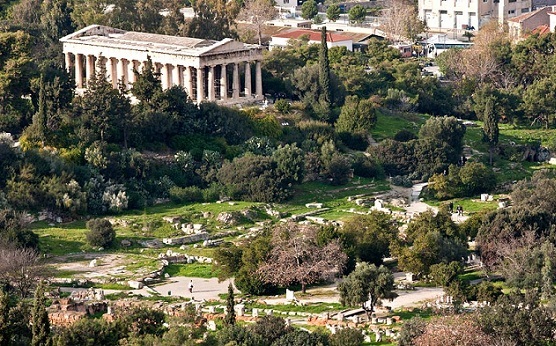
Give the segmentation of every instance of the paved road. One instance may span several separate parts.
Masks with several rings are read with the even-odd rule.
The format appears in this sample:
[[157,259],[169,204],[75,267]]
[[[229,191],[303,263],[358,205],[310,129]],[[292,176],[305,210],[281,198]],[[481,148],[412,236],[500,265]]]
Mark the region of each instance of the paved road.
[[[219,299],[219,294],[227,293],[230,281],[227,280],[219,283],[217,278],[204,279],[202,278],[182,277],[173,277],[166,280],[164,284],[150,287],[161,295],[169,295],[177,297],[193,298],[197,300],[205,299],[203,300]],[[193,282],[193,293],[189,293],[188,286],[191,279]],[[142,288],[144,289],[133,291],[136,293],[149,293],[148,289]]]

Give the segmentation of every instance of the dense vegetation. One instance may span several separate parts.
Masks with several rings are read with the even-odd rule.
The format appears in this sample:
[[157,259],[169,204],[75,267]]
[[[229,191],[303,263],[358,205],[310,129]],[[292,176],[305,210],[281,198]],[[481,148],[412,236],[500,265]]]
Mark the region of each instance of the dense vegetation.
[[[440,205],[439,213],[424,212],[400,231],[398,221],[380,211],[347,219],[342,227],[285,225],[268,227],[252,240],[226,242],[213,252],[220,277],[235,277],[235,284],[243,293],[262,294],[297,285],[302,288],[344,275],[340,298],[343,306],[364,307],[370,315],[379,298],[394,298],[393,276],[382,260],[393,255],[398,269],[411,272],[424,281],[441,286],[454,298],[454,313],[462,312],[460,303],[475,299],[492,303],[472,317],[466,315],[405,323],[400,344],[450,344],[441,326],[458,326],[457,332],[489,345],[493,340],[525,345],[553,342],[554,312],[556,181],[552,171],[520,172],[523,160],[538,161],[542,155],[540,144],[556,150],[553,132],[555,79],[551,70],[556,34],[534,35],[513,45],[495,28],[486,27],[477,34],[473,48],[446,52],[437,58],[445,80],[421,74],[425,61],[403,58],[384,41],[370,40],[366,52],[349,52],[344,48],[309,45],[302,38],[286,48],[266,52],[263,64],[264,93],[277,102],[268,108],[228,108],[206,102],[196,106],[180,86],[164,90],[152,65],[138,74],[132,89],[114,88],[105,79],[102,67],[84,95],[74,95],[72,75],[65,72],[59,38],[92,22],[132,30],[218,39],[238,36],[234,22],[242,9],[238,1],[196,0],[193,5],[197,16],[188,24],[179,13],[179,2],[117,1],[109,12],[102,1],[60,0],[41,1],[25,0],[7,4],[0,39],[0,133],[0,153],[0,344],[47,344],[49,329],[44,317],[44,287],[39,286],[32,309],[25,298],[30,296],[38,279],[49,276],[38,264],[39,237],[28,228],[28,213],[59,221],[83,220],[91,215],[102,217],[88,221],[87,241],[96,248],[115,246],[116,229],[103,217],[170,201],[178,205],[224,199],[269,203],[288,202],[311,184],[344,185],[357,178],[390,179],[391,184],[409,186],[416,181],[429,181],[425,197]],[[56,331],[56,345],[136,344],[163,345],[198,343],[205,330],[194,325],[195,313],[164,328],[165,315],[141,309],[117,317],[113,323],[91,318]],[[286,326],[282,319],[266,317],[247,327],[227,321],[227,326],[201,341],[208,345],[360,345],[362,335],[348,330],[335,334],[309,333]],[[512,208],[478,212],[461,224],[454,223],[446,205],[483,193],[511,193]],[[503,277],[505,287],[522,289],[505,295],[497,284],[486,281],[473,286],[463,276],[463,258],[468,255],[467,240],[474,240],[486,272]],[[315,18],[316,2],[307,0],[303,6],[304,17]],[[356,5],[349,14],[350,22],[363,21],[365,12]],[[523,140],[515,133],[525,128],[539,130]],[[458,118],[473,119],[482,128],[465,127]],[[338,9],[330,5],[329,17],[336,18]],[[527,178],[511,186],[506,183],[518,178]],[[370,294],[372,305],[363,305]],[[131,104],[131,94],[139,101]]]

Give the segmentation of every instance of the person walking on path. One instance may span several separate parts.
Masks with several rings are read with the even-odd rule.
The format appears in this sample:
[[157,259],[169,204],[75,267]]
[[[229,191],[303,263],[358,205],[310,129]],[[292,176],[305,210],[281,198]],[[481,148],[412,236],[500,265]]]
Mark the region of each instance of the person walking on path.
[[191,279],[188,286],[188,288],[190,293],[192,293],[193,287],[193,283]]

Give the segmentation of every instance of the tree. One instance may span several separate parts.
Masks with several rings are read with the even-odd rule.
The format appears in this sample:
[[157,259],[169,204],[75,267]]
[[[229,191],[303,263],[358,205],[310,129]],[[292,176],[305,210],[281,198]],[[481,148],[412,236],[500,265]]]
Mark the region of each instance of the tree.
[[340,293],[340,303],[344,306],[354,307],[361,306],[365,311],[369,318],[375,307],[382,299],[394,299],[397,295],[394,291],[394,279],[393,275],[389,269],[383,266],[377,267],[373,264],[369,264],[365,262],[361,262],[356,266],[355,270],[351,273],[339,284],[338,289]]
[[9,346],[11,339],[11,335],[9,315],[10,308],[9,305],[9,295],[0,288],[0,346]]
[[233,287],[231,282],[230,281],[228,288],[227,304],[226,309],[226,314],[224,319],[224,323],[226,326],[230,326],[235,325],[236,321],[234,296]]
[[393,41],[402,41],[407,38],[414,42],[416,39],[418,34],[424,32],[425,26],[423,22],[419,20],[416,5],[405,0],[391,0],[382,15],[382,26],[389,39]]
[[535,80],[526,90],[523,96],[523,107],[528,117],[532,119],[531,126],[533,126],[536,122],[544,124],[545,129],[548,129],[550,125],[554,122],[554,110],[556,107],[556,78],[552,77],[543,78]]
[[349,21],[353,23],[357,23],[360,24],[364,22],[367,12],[366,14],[366,10],[363,6],[359,5],[356,5],[350,9],[348,13]]
[[44,269],[39,263],[39,256],[35,249],[27,248],[16,248],[0,244],[0,286],[12,287],[17,294],[22,298],[27,297],[36,281],[44,275]]
[[315,332],[311,333],[307,331],[299,329],[293,329],[292,331],[282,336],[273,343],[273,346],[315,346],[328,345],[328,338],[326,334]]
[[321,91],[321,95],[319,99],[320,104],[326,106],[324,107],[329,108],[333,100],[332,93],[330,77],[330,70],[328,52],[327,33],[326,28],[324,25],[321,30],[321,43],[319,49],[319,83]]
[[494,173],[491,168],[481,163],[475,162],[467,162],[459,171],[459,177],[466,193],[468,196],[486,191],[491,191],[496,185],[496,178]]
[[286,325],[286,324],[283,318],[274,316],[267,316],[269,315],[263,317],[258,320],[254,324],[250,325],[248,331],[252,334],[259,336],[264,341],[264,345],[273,345],[274,342],[282,336],[291,332],[294,329],[290,326]]
[[449,286],[452,281],[456,279],[458,275],[462,274],[464,269],[461,263],[457,261],[453,261],[449,263],[441,263],[430,266],[430,273],[429,275],[433,282],[438,286],[446,287]]
[[340,18],[341,10],[338,4],[333,4],[328,7],[326,12],[327,18],[330,21],[335,22]]
[[115,239],[116,233],[111,224],[107,219],[92,219],[87,222],[87,227],[89,231],[86,235],[87,241],[91,246],[100,247],[107,247],[111,246]]
[[373,101],[362,99],[356,96],[347,96],[341,110],[340,115],[335,125],[336,131],[340,133],[345,132],[353,134],[360,133],[367,135],[375,125],[377,120],[377,111]]
[[257,273],[263,281],[277,285],[288,286],[294,284],[301,284],[302,292],[305,293],[307,285],[332,278],[343,270],[348,259],[342,249],[338,239],[332,240],[327,244],[320,246],[317,242],[317,228],[313,226],[302,226],[291,222],[277,227],[273,230],[272,243],[273,247],[270,252],[266,261],[258,268]]
[[245,0],[243,3],[243,7],[239,13],[238,19],[251,23],[251,26],[255,28],[257,34],[259,46],[262,44],[262,30],[266,22],[274,19],[277,15],[277,11],[273,4],[273,0]]
[[221,40],[225,38],[236,38],[237,34],[234,28],[235,24],[235,20],[239,12],[239,3],[235,1],[217,0],[197,0],[191,4],[195,13],[195,17],[191,20],[187,27],[186,36],[191,37],[216,40]]
[[50,323],[46,309],[46,305],[45,290],[44,284],[40,283],[35,292],[34,301],[32,312],[32,346],[47,346],[51,345],[50,327]]
[[346,247],[353,248],[355,255],[359,261],[369,262],[378,265],[382,264],[383,258],[388,256],[390,252],[389,249],[390,243],[397,238],[398,232],[396,226],[391,217],[385,213],[377,211],[373,211],[368,215],[357,215],[345,221],[340,231],[343,236]]
[[419,134],[419,138],[422,139],[429,138],[438,140],[451,146],[455,151],[455,155],[459,155],[461,152],[463,144],[463,140],[466,130],[465,126],[462,124],[453,116],[449,117],[443,116],[445,117],[430,117],[420,129]]
[[493,153],[494,149],[498,143],[499,133],[498,122],[498,118],[495,112],[495,108],[494,101],[490,97],[486,103],[485,108],[485,112],[483,116],[483,126],[484,140],[488,143],[489,147],[489,160],[491,167],[493,164]]
[[301,9],[302,18],[305,19],[313,19],[318,13],[318,9],[316,1],[312,0],[308,0],[304,2],[303,3]]

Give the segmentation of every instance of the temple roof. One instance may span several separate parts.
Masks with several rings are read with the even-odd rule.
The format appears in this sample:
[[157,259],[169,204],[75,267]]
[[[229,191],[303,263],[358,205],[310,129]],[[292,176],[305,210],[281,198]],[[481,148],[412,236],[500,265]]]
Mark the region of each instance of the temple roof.
[[60,41],[64,43],[80,43],[93,46],[121,48],[173,54],[195,56],[209,55],[212,53],[220,53],[228,51],[247,50],[253,48],[259,48],[259,46],[246,44],[227,38],[220,41],[155,34],[139,32],[127,31],[106,26],[94,24],[61,38]]

